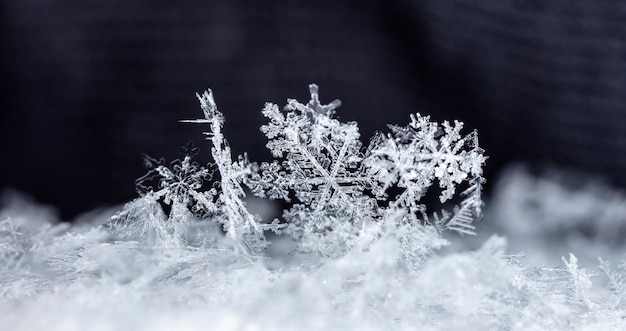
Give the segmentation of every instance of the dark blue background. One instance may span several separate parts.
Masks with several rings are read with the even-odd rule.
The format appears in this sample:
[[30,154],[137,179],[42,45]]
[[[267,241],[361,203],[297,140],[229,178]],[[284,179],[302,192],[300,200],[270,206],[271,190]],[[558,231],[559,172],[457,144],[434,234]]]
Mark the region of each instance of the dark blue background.
[[178,157],[178,147],[193,139],[205,151],[203,161],[208,161],[208,145],[202,142],[201,127],[177,121],[201,116],[194,94],[211,86],[221,111],[227,116],[226,135],[236,155],[247,151],[253,161],[270,158],[258,127],[263,121],[260,110],[266,100],[283,105],[288,96],[307,101],[309,82],[320,84],[321,101],[343,100],[340,118],[359,122],[364,141],[387,124],[406,124],[410,112],[429,113],[435,120],[460,119],[470,128],[477,128],[488,155],[488,179],[493,182],[494,174],[505,165],[519,160],[538,165],[547,164],[603,176],[617,185],[626,185],[626,129],[626,2],[606,1],[423,0],[419,1],[242,1],[2,0],[1,43],[2,114],[0,133],[0,187],[13,187],[33,194],[39,200],[59,207],[64,219],[99,206],[124,202],[136,196],[133,181],[143,174],[141,153],[172,159]]

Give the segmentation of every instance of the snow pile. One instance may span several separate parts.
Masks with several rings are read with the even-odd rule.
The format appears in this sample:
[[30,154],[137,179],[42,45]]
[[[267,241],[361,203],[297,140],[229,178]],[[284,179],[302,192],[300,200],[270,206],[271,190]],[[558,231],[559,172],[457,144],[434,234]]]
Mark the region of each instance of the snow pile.
[[[189,223],[176,230],[189,241],[145,241],[138,238],[120,238],[102,226],[51,224],[45,213],[37,213],[38,206],[30,206],[23,211],[35,211],[27,221],[9,207],[2,213],[3,217],[13,214],[1,222],[0,316],[6,330],[101,330],[122,329],[145,330],[277,330],[288,329],[319,330],[338,329],[358,330],[525,329],[549,330],[576,329],[624,329],[624,302],[623,265],[612,268],[604,261],[601,268],[583,269],[573,255],[554,267],[533,267],[526,265],[524,257],[506,254],[506,239],[496,236],[490,237],[478,251],[428,255],[413,271],[400,262],[403,249],[396,240],[383,239],[366,248],[356,247],[340,258],[326,258],[310,254],[287,254],[295,244],[286,240],[276,242],[266,256],[252,257],[238,252],[219,241],[227,241],[219,228],[202,222]],[[147,232],[157,232],[150,223],[144,225]]]

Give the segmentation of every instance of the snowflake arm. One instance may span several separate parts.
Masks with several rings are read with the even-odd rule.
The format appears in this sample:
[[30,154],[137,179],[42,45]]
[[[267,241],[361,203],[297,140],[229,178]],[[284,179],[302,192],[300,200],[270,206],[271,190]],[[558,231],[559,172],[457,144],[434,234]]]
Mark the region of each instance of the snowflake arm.
[[243,200],[245,193],[241,185],[245,178],[251,174],[251,166],[246,157],[239,157],[238,161],[233,162],[230,148],[221,131],[224,123],[224,117],[218,110],[211,89],[197,96],[204,114],[204,119],[192,120],[186,120],[182,122],[209,124],[210,131],[204,133],[212,144],[211,153],[221,177],[219,184],[220,192],[218,199],[218,204],[222,215],[221,220],[228,235],[235,241],[241,240],[249,250],[255,251],[264,248],[266,244],[263,231],[269,229],[277,230],[276,224],[262,224],[259,216],[250,213],[246,208]]

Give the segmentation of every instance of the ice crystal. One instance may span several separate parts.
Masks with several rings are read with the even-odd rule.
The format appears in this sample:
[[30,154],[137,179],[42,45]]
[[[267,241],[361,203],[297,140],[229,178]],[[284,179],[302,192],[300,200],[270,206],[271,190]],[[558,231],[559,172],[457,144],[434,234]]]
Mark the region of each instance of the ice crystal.
[[[258,252],[268,245],[263,233],[268,230],[287,233],[297,242],[300,251],[318,253],[324,256],[340,256],[356,245],[365,248],[381,237],[396,238],[407,250],[406,256],[413,256],[415,252],[427,252],[442,245],[438,235],[423,226],[433,226],[437,231],[452,230],[467,234],[473,234],[472,220],[480,215],[481,201],[482,168],[485,158],[478,144],[476,132],[464,137],[460,133],[463,126],[460,122],[438,124],[419,114],[411,115],[411,122],[405,127],[393,125],[389,134],[378,133],[367,148],[363,147],[356,121],[344,123],[335,118],[336,109],[342,104],[338,99],[326,105],[319,101],[318,86],[310,84],[311,100],[305,104],[290,98],[282,112],[276,104],[267,103],[261,113],[270,121],[260,129],[268,138],[267,147],[276,159],[269,162],[251,163],[244,154],[233,161],[230,148],[222,132],[225,117],[218,110],[211,90],[197,96],[205,118],[182,122],[208,124],[207,139],[212,143],[211,152],[214,163],[202,167],[191,159],[199,150],[188,144],[183,161],[173,161],[168,168],[163,160],[144,157],[148,172],[136,182],[142,198],[140,202],[128,206],[114,218],[111,224],[123,225],[127,234],[132,223],[142,224],[137,231],[154,233],[154,238],[172,238],[179,241],[181,235],[174,223],[195,218],[223,225],[228,237],[250,252]],[[281,199],[292,204],[281,219],[267,223],[246,209],[244,184],[256,195],[264,198]],[[436,181],[442,190],[440,198],[442,203],[452,199],[458,186],[467,183],[468,188],[461,194],[465,197],[452,213],[444,211],[429,218],[421,199]],[[167,218],[159,211],[156,201],[169,206],[171,210]],[[220,178],[207,190],[204,184],[212,179],[212,168]],[[416,264],[405,259],[409,267]],[[401,230],[408,225],[412,231]]]
[[[139,178],[136,182],[137,191],[142,195],[150,194],[156,200],[163,199],[164,203],[177,210],[183,208],[187,208],[196,213],[214,213],[217,209],[215,202],[216,189],[212,189],[203,191],[200,190],[203,185],[204,181],[211,179],[211,172],[205,167],[201,166],[196,162],[192,161],[193,156],[197,155],[199,149],[194,147],[190,142],[183,150],[184,156],[183,161],[177,160],[173,161],[169,167],[165,166],[163,159],[157,160],[144,154],[144,162],[148,171],[145,175]],[[155,180],[158,177],[158,190],[155,191],[148,183]]]
[[253,174],[247,183],[255,194],[266,198],[290,200],[292,195],[297,201],[283,216],[289,225],[288,231],[302,242],[302,247],[332,255],[353,238],[359,230],[372,221],[371,215],[376,212],[374,203],[363,195],[369,179],[364,177],[360,166],[363,158],[357,123],[342,123],[332,117],[335,110],[340,104],[339,100],[323,106],[319,101],[317,86],[311,85],[311,101],[306,105],[290,98],[283,114],[275,104],[267,103],[262,113],[270,120],[269,124],[262,126],[261,130],[270,140],[267,145],[275,157],[282,158],[282,162],[261,163],[258,173]]
[[607,277],[608,283],[608,289],[610,293],[607,297],[607,302],[610,308],[616,308],[624,304],[624,300],[626,300],[626,286],[625,282],[626,272],[626,263],[623,262],[619,267],[619,271],[614,271],[611,267],[611,263],[600,258],[600,264],[599,268],[603,274]]
[[[201,95],[197,95],[205,118],[193,120],[186,120],[182,122],[209,124],[210,131],[204,133],[212,143],[211,154],[215,163],[206,167],[200,166],[191,159],[199,151],[190,144],[185,150],[186,155],[182,161],[173,161],[170,169],[164,165],[164,160],[158,160],[145,156],[148,173],[137,180],[137,189],[142,196],[138,202],[127,205],[125,209],[112,218],[110,225],[113,231],[125,235],[132,232],[129,227],[137,227],[136,223],[142,224],[139,228],[141,232],[157,232],[156,238],[161,241],[179,241],[181,234],[178,227],[170,223],[188,221],[198,218],[221,224],[229,237],[239,250],[254,252],[261,250],[267,246],[264,234],[265,230],[279,231],[282,226],[276,223],[264,224],[258,215],[251,214],[247,209],[244,201],[245,193],[240,183],[251,173],[251,166],[245,156],[240,156],[236,162],[232,160],[230,148],[221,131],[224,123],[224,117],[217,107],[210,89]],[[219,182],[215,182],[211,189],[202,191],[203,182],[211,177],[210,167],[216,167],[220,176]],[[171,211],[166,221],[155,202],[161,199],[167,205],[171,206]],[[158,177],[158,191],[146,184]]]
[[[481,193],[484,180],[482,176],[482,167],[486,159],[483,155],[483,151],[478,145],[478,140],[476,131],[465,137],[459,135],[464,123],[456,121],[451,125],[446,120],[440,127],[438,123],[430,122],[429,116],[422,116],[418,113],[411,116],[411,123],[407,127],[391,126],[392,134],[378,134],[372,142],[365,162],[368,166],[368,173],[376,179],[376,184],[372,186],[377,197],[387,198],[387,191],[394,186],[403,189],[402,193],[391,199],[390,208],[403,208],[409,220],[431,223],[441,229],[446,229],[472,235],[474,228],[471,224],[474,217],[480,217],[482,204]],[[461,195],[465,197],[460,206],[456,207],[452,214],[444,210],[441,217],[434,215],[434,222],[430,221],[424,205],[419,202],[436,179],[443,190],[439,197],[442,203],[453,198],[458,185],[466,181],[470,185]]]
[[[481,201],[482,167],[485,160],[475,132],[466,137],[461,136],[462,123],[455,121],[454,126],[445,121],[441,127],[419,114],[411,115],[411,122],[408,127],[391,126],[392,134],[378,134],[366,150],[362,146],[356,122],[343,123],[334,118],[335,110],[342,104],[336,100],[325,106],[319,100],[318,87],[312,83],[310,87],[311,99],[306,105],[290,98],[282,112],[276,104],[266,103],[263,113],[270,121],[260,129],[270,139],[266,146],[278,160],[262,163],[247,181],[253,192],[259,196],[290,201],[293,197],[297,202],[282,216],[289,225],[287,229],[301,244],[301,250],[319,252],[325,255],[337,255],[350,248],[364,228],[374,227],[386,217],[402,213],[399,222],[417,225],[431,224],[442,230],[447,229],[469,234],[473,233],[472,220],[480,215]],[[436,179],[443,190],[440,199],[443,203],[454,196],[457,185],[467,181],[470,186],[463,194],[465,198],[452,214],[444,211],[442,217],[435,216],[433,221],[427,216],[425,206],[419,202]],[[396,196],[389,196],[389,192],[399,188],[403,192]]]
[[11,218],[0,220],[0,262],[2,265],[2,269],[6,269],[9,270],[15,267],[17,262],[24,253],[24,248],[20,246],[19,239],[21,233],[17,230],[14,222],[12,222]]
[[251,167],[246,156],[239,156],[237,161],[233,161],[230,148],[222,133],[224,115],[218,111],[211,89],[198,96],[204,115],[203,119],[185,121],[185,122],[209,124],[210,131],[204,133],[212,144],[211,153],[220,175],[219,187],[220,191],[217,201],[220,213],[219,218],[230,238],[236,241],[240,241],[254,251],[264,248],[266,244],[264,230],[280,231],[281,226],[275,223],[264,224],[258,215],[251,214],[247,209],[244,201],[245,193],[241,185],[251,172]]

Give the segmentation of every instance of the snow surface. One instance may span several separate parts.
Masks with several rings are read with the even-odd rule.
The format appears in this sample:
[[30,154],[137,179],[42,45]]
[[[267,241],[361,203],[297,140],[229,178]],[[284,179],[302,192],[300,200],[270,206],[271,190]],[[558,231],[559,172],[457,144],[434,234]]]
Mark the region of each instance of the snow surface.
[[[295,243],[276,237],[265,255],[253,257],[228,248],[220,228],[201,222],[185,225],[186,239],[176,244],[157,239],[119,237],[102,225],[112,212],[92,213],[73,226],[58,222],[51,209],[27,201],[14,193],[5,194],[0,219],[0,320],[2,330],[400,330],[621,330],[626,329],[620,263],[625,248],[616,234],[623,230],[624,195],[594,183],[573,190],[554,177],[534,177],[519,167],[504,175],[475,237],[450,236],[451,245],[428,256],[414,271],[399,262],[401,250],[395,240],[380,240],[367,247],[356,247],[340,258],[323,258],[309,254],[290,254]],[[612,268],[612,280],[598,267],[597,252],[604,255],[603,269]],[[554,262],[550,267],[539,267],[543,260]],[[524,250],[527,257],[515,255]],[[148,230],[155,225],[143,224]]]

